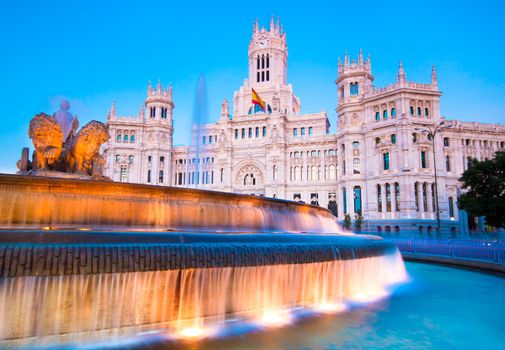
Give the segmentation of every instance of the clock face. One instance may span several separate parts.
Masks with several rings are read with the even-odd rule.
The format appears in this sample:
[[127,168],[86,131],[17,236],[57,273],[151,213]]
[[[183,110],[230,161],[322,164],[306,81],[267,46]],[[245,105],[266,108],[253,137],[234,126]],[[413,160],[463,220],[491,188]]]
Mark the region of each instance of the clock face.
[[258,44],[260,48],[265,48],[267,46],[267,42],[264,40],[260,40]]

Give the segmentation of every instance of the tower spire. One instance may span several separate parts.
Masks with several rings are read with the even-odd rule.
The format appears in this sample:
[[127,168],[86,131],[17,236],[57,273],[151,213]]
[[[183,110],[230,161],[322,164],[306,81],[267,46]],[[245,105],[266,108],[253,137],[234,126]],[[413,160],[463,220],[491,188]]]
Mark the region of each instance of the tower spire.
[[434,65],[432,65],[432,69],[431,84],[436,86],[438,85],[437,78],[436,66]]
[[162,89],[161,82],[160,78],[158,81],[157,88],[157,92],[160,96],[161,95]]
[[402,61],[400,61],[399,66],[397,77],[397,83],[405,83],[406,79],[406,76],[403,67]]
[[152,85],[150,81],[148,83],[148,89],[147,93],[149,97],[152,93]]
[[270,24],[270,31],[273,32],[274,30],[274,17],[275,16],[271,15]]
[[363,63],[363,57],[362,50],[360,47],[358,61],[358,65],[362,65]]

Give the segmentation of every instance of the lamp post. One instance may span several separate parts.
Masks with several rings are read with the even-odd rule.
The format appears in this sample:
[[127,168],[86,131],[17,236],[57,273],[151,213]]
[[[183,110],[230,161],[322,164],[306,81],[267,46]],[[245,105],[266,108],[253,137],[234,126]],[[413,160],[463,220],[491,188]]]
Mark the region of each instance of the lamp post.
[[433,162],[435,183],[435,196],[436,206],[437,228],[437,233],[440,234],[441,230],[440,212],[439,207],[438,187],[438,183],[436,161],[435,140],[435,136],[441,131],[451,126],[444,126],[445,122],[446,121],[442,121],[433,127],[433,128],[427,125],[423,125],[423,129],[419,128],[414,129],[428,134],[431,138],[432,144]]

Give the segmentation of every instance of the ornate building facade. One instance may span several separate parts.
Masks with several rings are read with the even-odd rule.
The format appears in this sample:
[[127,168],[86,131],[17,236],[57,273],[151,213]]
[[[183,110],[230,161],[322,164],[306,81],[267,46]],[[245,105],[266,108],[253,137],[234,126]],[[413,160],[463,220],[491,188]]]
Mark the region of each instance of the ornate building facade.
[[[300,102],[287,78],[288,49],[285,34],[279,24],[272,20],[268,30],[255,23],[248,51],[249,76],[234,94],[231,109],[228,100],[223,100],[219,120],[193,131],[193,146],[172,146],[174,101],[171,86],[163,89],[160,82],[155,89],[149,83],[147,97],[136,118],[116,116],[114,104],[107,115],[107,126],[112,137],[104,149],[107,161],[106,175],[118,181],[234,192],[307,202],[329,208],[340,221],[349,213],[353,219],[357,213],[363,213],[367,229],[390,232],[413,231],[429,235],[436,225],[435,167],[437,174],[440,219],[445,232],[465,232],[474,223],[457,210],[456,202],[461,189],[458,179],[471,158],[484,159],[493,157],[496,151],[505,150],[505,125],[444,120],[440,113],[440,98],[435,67],[431,73],[431,83],[423,84],[408,81],[401,62],[395,83],[381,88],[374,87],[370,58],[364,59],[361,51],[355,61],[346,56],[338,65],[337,92],[338,131],[335,135],[329,132],[330,122],[325,112],[300,114]],[[253,88],[267,104],[264,111],[251,102]],[[427,131],[441,125],[433,139]]]

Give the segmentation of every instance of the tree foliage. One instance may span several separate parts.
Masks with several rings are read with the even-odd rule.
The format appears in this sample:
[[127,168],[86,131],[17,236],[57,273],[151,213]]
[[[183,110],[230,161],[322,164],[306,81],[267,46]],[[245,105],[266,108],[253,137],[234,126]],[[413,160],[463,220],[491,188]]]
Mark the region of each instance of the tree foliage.
[[471,160],[468,168],[462,175],[460,179],[466,192],[461,195],[458,200],[458,207],[465,210],[471,215],[485,217],[487,224],[497,227],[501,227],[505,228],[505,152],[497,152],[494,159],[481,161]]

